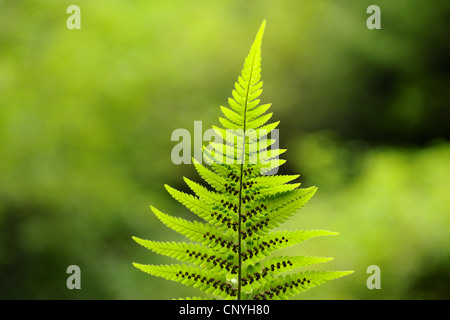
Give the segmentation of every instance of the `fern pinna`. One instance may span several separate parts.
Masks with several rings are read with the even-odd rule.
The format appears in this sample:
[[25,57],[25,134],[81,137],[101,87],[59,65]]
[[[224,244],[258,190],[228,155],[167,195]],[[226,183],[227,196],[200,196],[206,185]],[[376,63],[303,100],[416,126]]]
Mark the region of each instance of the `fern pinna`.
[[319,230],[272,231],[304,205],[316,193],[316,187],[299,188],[300,183],[291,183],[299,176],[270,174],[286,161],[277,158],[284,150],[273,147],[274,139],[269,139],[269,133],[275,129],[279,122],[267,124],[273,113],[266,113],[271,104],[260,104],[259,97],[262,91],[261,70],[261,43],[265,25],[264,20],[252,45],[232,94],[232,98],[228,98],[229,107],[220,107],[225,117],[219,119],[224,128],[214,127],[215,132],[220,139],[216,139],[203,149],[203,157],[207,166],[193,158],[195,167],[202,178],[209,184],[210,189],[188,179],[183,178],[195,195],[184,193],[165,185],[167,191],[177,200],[205,222],[190,221],[166,214],[152,206],[152,211],[165,225],[185,236],[191,242],[159,242],[132,237],[136,242],[156,253],[174,258],[185,263],[168,265],[147,265],[132,263],[135,267],[149,274],[195,287],[215,298],[230,299],[287,299],[317,285],[351,273],[351,271],[294,271],[299,268],[331,260],[331,258],[308,256],[269,256],[274,251],[295,245],[313,237],[337,234],[333,232]]

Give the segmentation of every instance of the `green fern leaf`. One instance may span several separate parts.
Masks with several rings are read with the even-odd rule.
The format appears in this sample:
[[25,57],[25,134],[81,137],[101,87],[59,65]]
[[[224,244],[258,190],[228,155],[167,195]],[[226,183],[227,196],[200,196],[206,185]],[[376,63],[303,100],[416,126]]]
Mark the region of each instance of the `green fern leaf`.
[[335,235],[339,233],[323,230],[272,230],[285,222],[308,202],[317,191],[316,187],[300,188],[300,183],[294,182],[300,175],[283,175],[269,174],[284,164],[285,160],[278,157],[287,150],[275,147],[276,140],[271,136],[280,121],[269,123],[273,115],[269,110],[272,104],[260,104],[263,84],[261,80],[261,44],[265,26],[265,20],[259,29],[228,102],[229,107],[221,106],[223,117],[218,117],[222,127],[213,126],[214,133],[223,138],[203,146],[202,154],[205,165],[197,159],[192,160],[199,175],[210,187],[204,186],[187,178],[183,179],[194,194],[186,193],[165,185],[169,194],[197,216],[201,221],[190,221],[164,213],[152,206],[151,210],[163,224],[186,237],[191,242],[160,242],[133,237],[134,241],[153,252],[178,260],[182,264],[162,265],[148,265],[133,263],[135,267],[149,274],[199,289],[207,296],[203,297],[195,296],[184,299],[288,299],[315,286],[352,273],[352,271],[310,271],[294,272],[298,269],[329,261],[333,258],[310,256],[272,256],[273,252],[302,243],[307,240],[320,236]]

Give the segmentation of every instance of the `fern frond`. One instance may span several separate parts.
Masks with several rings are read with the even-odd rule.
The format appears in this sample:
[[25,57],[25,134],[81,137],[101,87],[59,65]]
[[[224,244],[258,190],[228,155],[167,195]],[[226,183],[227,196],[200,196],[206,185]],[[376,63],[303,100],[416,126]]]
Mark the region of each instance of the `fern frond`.
[[311,187],[309,188],[301,189],[297,189],[292,192],[282,194],[270,204],[269,205],[271,210],[269,214],[269,223],[270,227],[278,227],[280,223],[284,222],[291,216],[305,205],[313,196],[318,189],[315,187]]
[[[242,261],[244,262],[253,264],[263,259],[274,251],[284,248],[290,247],[294,245],[299,244],[307,240],[319,236],[332,235],[336,235],[339,233],[322,230],[296,230],[294,231],[280,231],[268,233],[263,236],[258,237],[254,239],[250,236],[250,240],[247,243],[247,248],[242,255],[243,256]],[[247,239],[248,233],[244,233],[243,239]]]
[[237,259],[235,259],[235,255],[230,255],[229,252],[222,253],[216,250],[212,250],[211,248],[203,246],[197,243],[189,243],[181,242],[183,243],[169,242],[159,242],[137,238],[138,237],[132,237],[135,241],[148,249],[153,251],[159,254],[174,258],[182,262],[186,262],[209,270],[213,272],[219,272],[224,271],[229,272],[232,274],[237,274]]
[[[217,199],[216,202],[204,201],[201,199],[177,190],[167,185],[165,187],[174,198],[198,216],[202,218],[212,225],[216,225],[219,229],[223,226],[227,226],[227,224],[231,223],[232,219],[231,219],[233,212],[237,213],[237,205],[231,203],[225,207],[220,207],[214,203],[225,203],[228,199],[223,195],[217,195]],[[206,193],[206,190],[198,188],[192,181],[188,183],[198,192],[202,192],[202,195],[209,195],[209,197],[214,197],[213,192]]]
[[327,282],[353,273],[353,271],[305,271],[307,272],[302,272],[278,277],[263,286],[256,292],[251,293],[253,300],[283,300],[288,299],[305,291],[319,285]]
[[193,159],[194,165],[198,172],[201,177],[210,185],[215,189],[220,192],[224,190],[224,186],[228,181],[223,177],[210,170],[198,162],[197,160]]
[[261,265],[261,269],[259,273],[270,272],[272,276],[303,267],[309,266],[330,261],[334,258],[327,257],[307,256],[279,256],[274,258],[266,259]]
[[247,276],[243,278],[243,291],[249,293],[255,291],[263,287],[267,284],[273,283],[277,275],[303,267],[330,261],[332,258],[309,256],[297,256],[289,257],[281,256],[276,258],[267,259],[262,263],[257,263],[253,266],[251,265],[247,267],[246,272]]
[[[300,183],[295,181],[300,175],[280,175],[272,174],[287,161],[279,158],[286,150],[278,148],[274,132],[280,121],[270,122],[274,113],[270,112],[271,103],[260,104],[263,85],[261,78],[261,46],[265,25],[265,20],[259,29],[228,100],[228,106],[219,107],[223,115],[218,119],[222,127],[211,126],[218,138],[202,147],[202,159],[193,159],[193,165],[208,187],[184,177],[185,182],[193,194],[187,193],[165,185],[166,190],[176,200],[197,216],[201,221],[191,221],[166,214],[151,206],[151,210],[163,224],[186,237],[191,242],[161,242],[132,237],[135,242],[156,253],[175,259],[182,264],[162,265],[148,265],[133,263],[135,267],[149,274],[197,288],[214,298],[225,299],[288,299],[310,288],[351,273],[351,271],[310,271],[296,272],[300,268],[330,261],[332,258],[299,255],[295,256],[271,256],[273,252],[302,243],[307,240],[320,236],[335,235],[339,233],[322,230],[272,230],[285,222],[308,202],[317,191],[316,187],[300,188]],[[193,297],[185,299],[199,299],[204,297]]]
[[135,267],[149,274],[169,280],[197,288],[206,293],[211,293],[219,297],[226,299],[231,299],[236,296],[236,292],[230,282],[223,273],[217,273],[211,274],[209,271],[188,265],[145,265],[136,263],[132,263]]
[[153,207],[150,207],[155,214],[165,225],[183,235],[191,241],[201,242],[202,244],[223,252],[232,251],[236,251],[236,244],[231,236],[225,235],[212,225],[201,223],[197,221],[188,221],[184,219],[165,214]]

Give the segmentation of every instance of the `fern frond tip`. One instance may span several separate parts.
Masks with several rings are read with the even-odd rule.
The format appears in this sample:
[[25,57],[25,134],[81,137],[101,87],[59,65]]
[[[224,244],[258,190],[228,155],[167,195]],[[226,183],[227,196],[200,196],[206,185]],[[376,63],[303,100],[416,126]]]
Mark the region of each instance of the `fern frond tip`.
[[258,32],[258,36],[261,32],[261,37],[264,32],[266,24],[266,19],[264,19],[261,24]]
[[139,241],[143,240],[135,236],[130,237],[133,239],[131,240],[133,240],[138,243],[139,243]]

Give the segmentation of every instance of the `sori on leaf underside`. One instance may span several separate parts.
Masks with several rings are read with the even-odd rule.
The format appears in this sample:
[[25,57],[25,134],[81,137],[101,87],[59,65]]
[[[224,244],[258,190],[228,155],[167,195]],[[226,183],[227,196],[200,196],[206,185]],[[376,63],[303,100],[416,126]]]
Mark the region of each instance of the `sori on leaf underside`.
[[199,217],[201,221],[191,221],[166,214],[151,205],[151,210],[162,223],[186,237],[190,242],[161,242],[132,237],[136,242],[156,253],[176,259],[182,263],[167,265],[152,265],[133,263],[135,267],[149,274],[197,288],[207,294],[185,299],[288,299],[306,290],[332,280],[352,273],[352,271],[299,271],[303,267],[329,261],[333,258],[310,256],[272,256],[274,251],[295,245],[313,237],[338,234],[324,230],[273,231],[307,203],[316,192],[317,187],[299,188],[300,183],[292,183],[299,175],[278,175],[269,173],[286,162],[277,157],[286,150],[273,148],[274,140],[269,138],[269,133],[276,128],[279,122],[267,123],[273,114],[266,112],[272,104],[260,104],[259,97],[262,93],[261,68],[261,44],[265,26],[263,21],[244,63],[241,73],[228,100],[229,107],[221,107],[224,117],[219,118],[222,127],[213,127],[219,136],[224,138],[221,143],[216,140],[203,148],[203,157],[206,161],[206,166],[193,158],[196,169],[209,188],[184,177],[193,194],[181,192],[169,186],[165,186],[170,195]]

